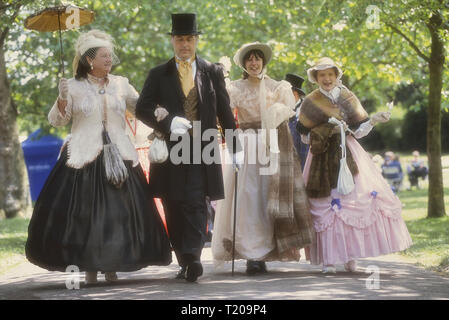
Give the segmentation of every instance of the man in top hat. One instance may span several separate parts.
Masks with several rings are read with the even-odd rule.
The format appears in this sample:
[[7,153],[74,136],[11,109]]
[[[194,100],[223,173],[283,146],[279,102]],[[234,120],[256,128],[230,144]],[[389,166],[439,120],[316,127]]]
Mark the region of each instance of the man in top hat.
[[[221,163],[205,164],[203,157],[194,159],[194,154],[198,157],[206,145],[213,144],[212,154],[220,159],[220,154],[215,155],[214,151],[219,150],[217,139],[213,137],[207,141],[201,141],[201,150],[194,149],[195,139],[200,139],[203,132],[207,129],[217,129],[217,119],[223,129],[236,129],[235,123],[224,81],[223,71],[220,67],[197,56],[196,49],[200,33],[197,29],[196,14],[187,13],[181,14],[172,14],[172,24],[171,41],[174,51],[174,57],[167,62],[150,70],[136,107],[136,114],[139,119],[164,135],[169,151],[175,146],[178,140],[172,142],[169,135],[176,134],[180,138],[188,137],[190,143],[189,150],[181,149],[180,158],[190,157],[190,162],[177,164],[171,155],[166,162],[151,164],[150,183],[151,196],[163,198],[169,236],[179,264],[181,268],[176,278],[194,282],[203,272],[200,257],[206,238],[207,218],[206,195],[212,200],[224,199],[224,191]],[[155,112],[158,105],[168,110],[168,114],[162,121]],[[201,126],[200,133],[194,131],[199,122]]]
[[300,106],[306,94],[301,88],[304,81],[304,78],[294,74],[287,74],[285,79],[292,85],[292,91],[295,97],[296,102],[295,109],[296,115],[289,120],[289,126],[292,136],[295,148],[300,158],[301,164],[301,168],[303,171],[308,151],[309,146],[301,141],[300,134],[296,127],[300,125],[298,121],[298,117]]

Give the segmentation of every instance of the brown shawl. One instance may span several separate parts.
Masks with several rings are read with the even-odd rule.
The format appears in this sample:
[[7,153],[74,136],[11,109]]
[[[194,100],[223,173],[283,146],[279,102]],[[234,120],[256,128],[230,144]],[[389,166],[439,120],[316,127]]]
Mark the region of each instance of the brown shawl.
[[368,118],[368,115],[358,99],[351,91],[344,87],[342,87],[339,97],[335,105],[318,89],[315,90],[305,97],[305,98],[301,105],[299,120],[304,127],[311,129],[316,126],[328,122],[329,117],[334,117],[339,120],[344,120],[348,126],[353,126],[359,124]]
[[279,155],[278,170],[270,176],[268,199],[268,212],[274,219],[274,235],[276,243],[276,251],[271,254],[271,259],[290,260],[294,259],[299,261],[299,256],[294,257],[297,248],[302,248],[312,243],[314,232],[309,206],[301,171],[299,159],[294,149],[292,138],[288,128],[287,120],[278,127],[278,144],[280,152]]
[[[313,160],[310,167],[309,176],[306,188],[309,198],[317,198],[326,197],[330,195],[332,189],[337,186],[340,159],[342,154],[340,145],[341,141],[340,133],[334,134],[332,132],[334,125],[328,123],[329,117],[334,117],[340,120],[344,120],[349,126],[357,125],[367,119],[368,115],[355,95],[344,86],[337,101],[336,105],[332,104],[331,100],[327,97],[318,89],[315,90],[306,97],[301,105],[299,120],[304,127],[311,129],[310,137],[311,141],[311,147],[310,151],[313,155]],[[347,156],[346,160],[349,168],[354,177],[359,171],[356,164],[348,147],[346,151]]]

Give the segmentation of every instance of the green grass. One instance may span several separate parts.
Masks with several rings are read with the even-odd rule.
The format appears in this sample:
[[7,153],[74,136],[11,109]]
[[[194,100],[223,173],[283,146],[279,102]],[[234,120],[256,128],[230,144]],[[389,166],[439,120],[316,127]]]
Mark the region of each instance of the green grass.
[[25,257],[24,253],[25,251],[25,245],[27,237],[27,230],[29,222],[29,219],[19,218],[14,218],[12,219],[6,219],[0,220],[0,274],[4,273],[24,261]]
[[[417,190],[415,187],[412,191],[403,190],[398,194],[404,205],[403,212],[403,216],[413,241],[413,247],[399,254],[408,260],[428,269],[440,272],[449,276],[449,216],[438,218],[427,218],[427,204],[428,200],[427,196],[428,182],[420,180],[420,185],[422,189]],[[443,175],[446,212],[449,212],[449,155],[443,156]],[[401,156],[401,163],[404,170],[411,156]],[[408,187],[408,180],[405,176],[404,181],[405,186]]]

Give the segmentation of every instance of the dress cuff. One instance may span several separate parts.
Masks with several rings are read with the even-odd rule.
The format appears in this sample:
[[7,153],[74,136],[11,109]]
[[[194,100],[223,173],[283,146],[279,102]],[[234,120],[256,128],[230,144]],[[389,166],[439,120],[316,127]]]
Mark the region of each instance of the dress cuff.
[[364,137],[369,134],[373,127],[373,126],[370,121],[364,121],[354,133],[354,137],[357,139],[359,139]]

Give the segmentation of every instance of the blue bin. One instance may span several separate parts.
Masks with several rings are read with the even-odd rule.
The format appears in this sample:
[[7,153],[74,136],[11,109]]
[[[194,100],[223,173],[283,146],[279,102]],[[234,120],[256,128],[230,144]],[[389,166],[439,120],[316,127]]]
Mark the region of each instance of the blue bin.
[[26,140],[22,142],[22,147],[24,154],[25,161],[28,173],[31,196],[32,201],[36,201],[47,179],[57,160],[58,155],[63,144],[63,140],[56,136],[50,135],[41,136],[41,129],[39,129],[32,133]]

